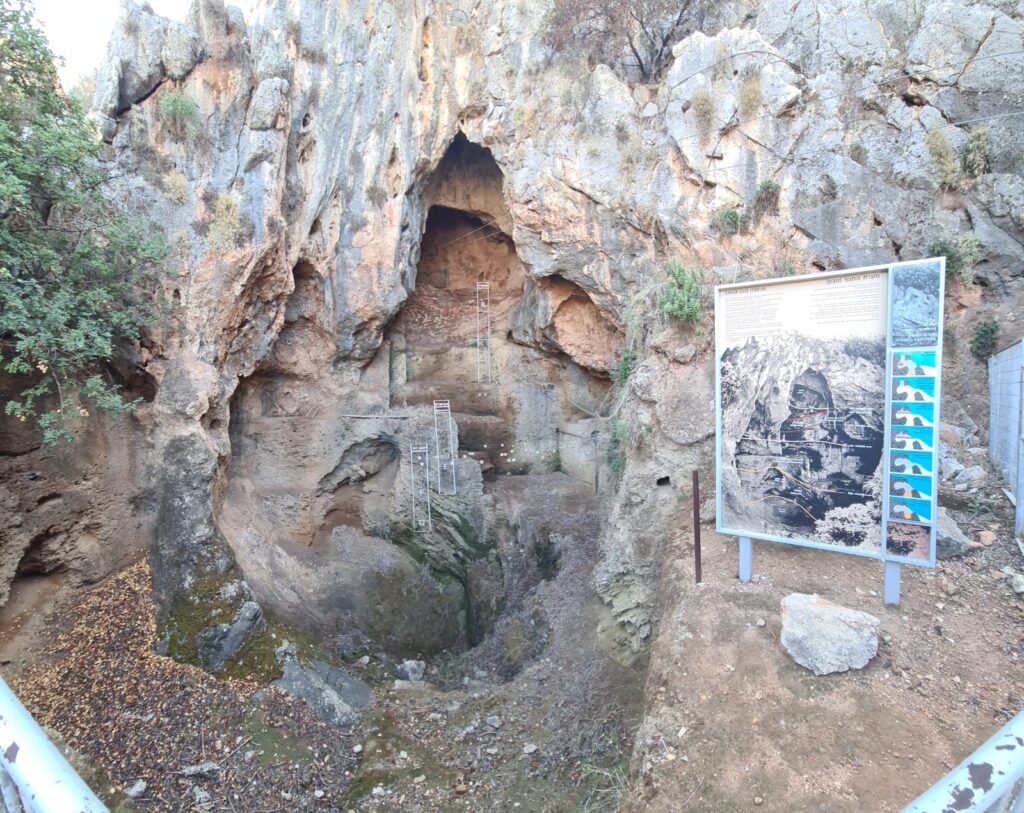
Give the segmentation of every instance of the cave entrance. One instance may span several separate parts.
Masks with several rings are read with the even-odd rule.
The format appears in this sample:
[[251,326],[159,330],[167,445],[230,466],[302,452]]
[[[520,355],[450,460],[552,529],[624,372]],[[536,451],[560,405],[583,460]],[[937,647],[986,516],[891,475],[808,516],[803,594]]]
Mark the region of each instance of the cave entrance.
[[490,319],[490,361],[493,368],[505,360],[510,317],[522,294],[525,276],[511,237],[504,233],[490,220],[439,204],[429,208],[422,244],[415,288],[393,326],[391,336],[400,345],[405,358],[397,398],[409,404],[428,403],[435,398],[448,398],[472,414],[493,413],[492,381],[477,381],[479,355],[487,353],[484,324],[477,319],[478,283],[488,284]]
[[[521,350],[510,339],[512,317],[523,297],[526,275],[511,234],[512,222],[503,191],[504,177],[491,152],[457,134],[424,190],[425,217],[414,289],[387,333],[391,354],[391,401],[393,407],[429,405],[435,400],[450,400],[460,431],[460,453],[479,461],[488,476],[500,471],[511,473],[528,461],[525,455],[516,455],[516,421],[520,411],[514,398],[510,398],[505,373]],[[480,298],[489,305],[485,314],[478,309]],[[486,293],[477,290],[485,282]]]

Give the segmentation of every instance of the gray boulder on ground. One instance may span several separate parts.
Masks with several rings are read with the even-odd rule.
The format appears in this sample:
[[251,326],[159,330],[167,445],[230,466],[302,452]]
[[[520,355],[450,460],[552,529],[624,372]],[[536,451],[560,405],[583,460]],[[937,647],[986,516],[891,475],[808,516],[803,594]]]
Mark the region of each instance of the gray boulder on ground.
[[396,674],[399,679],[411,681],[421,681],[424,677],[426,666],[425,661],[415,660],[404,660],[396,669]]
[[797,663],[820,675],[860,668],[866,665],[877,653],[879,619],[866,613],[840,606],[814,595],[793,593],[782,600],[782,645]]
[[241,647],[247,636],[261,622],[262,616],[261,609],[256,602],[249,600],[241,604],[231,624],[220,624],[203,630],[196,638],[197,652],[201,663],[209,670],[215,672],[222,668],[225,664]]
[[938,507],[938,519],[936,527],[936,555],[938,560],[944,560],[963,555],[968,549],[970,542],[966,535],[962,532],[957,523],[944,508]]
[[358,720],[360,713],[366,710],[374,697],[369,686],[343,669],[315,661],[305,668],[297,660],[289,659],[284,662],[282,677],[272,683],[274,687],[280,688],[305,701],[320,719],[333,725],[344,726],[352,725]]

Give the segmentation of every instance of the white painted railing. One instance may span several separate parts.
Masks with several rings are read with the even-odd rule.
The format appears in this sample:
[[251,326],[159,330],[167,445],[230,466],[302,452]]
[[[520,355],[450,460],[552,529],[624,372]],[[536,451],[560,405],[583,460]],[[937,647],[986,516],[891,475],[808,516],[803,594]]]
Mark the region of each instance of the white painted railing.
[[1021,712],[941,780],[904,809],[902,813],[983,813],[988,810],[994,813],[1022,813],[1024,809],[1024,712]]
[[108,809],[94,794],[69,764],[18,699],[5,681],[0,677],[0,794],[9,813],[108,813]]

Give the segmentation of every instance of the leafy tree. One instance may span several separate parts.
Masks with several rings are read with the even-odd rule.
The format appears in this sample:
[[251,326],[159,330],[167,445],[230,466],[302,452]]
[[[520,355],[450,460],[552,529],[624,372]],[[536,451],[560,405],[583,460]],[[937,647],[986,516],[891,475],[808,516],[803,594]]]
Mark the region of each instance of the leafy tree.
[[0,371],[26,378],[26,387],[4,405],[6,414],[37,422],[47,443],[71,436],[70,423],[92,405],[107,411],[132,411],[136,402],[125,402],[103,366],[120,340],[137,338],[142,324],[153,315],[152,297],[146,297],[139,285],[145,273],[158,266],[165,253],[162,239],[152,237],[150,228],[120,216],[102,192],[106,178],[98,163],[100,147],[77,102],[60,92],[53,54],[34,20],[32,4],[23,0],[0,0]]
[[671,56],[671,47],[682,28],[685,17],[692,4],[692,0],[624,0],[620,2],[607,2],[603,0],[555,0],[545,22],[544,41],[559,53],[582,53],[597,62],[616,65],[626,56],[644,83],[656,78],[667,64]]

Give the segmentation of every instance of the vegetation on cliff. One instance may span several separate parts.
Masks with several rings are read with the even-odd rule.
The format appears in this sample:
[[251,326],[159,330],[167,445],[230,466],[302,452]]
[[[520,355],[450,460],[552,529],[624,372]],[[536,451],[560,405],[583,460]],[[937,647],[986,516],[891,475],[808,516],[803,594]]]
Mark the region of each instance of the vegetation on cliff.
[[89,405],[112,412],[133,410],[136,402],[126,402],[103,363],[111,358],[119,341],[137,339],[140,327],[153,315],[152,297],[141,292],[140,281],[160,264],[165,252],[163,242],[142,223],[123,217],[104,195],[106,176],[98,165],[100,147],[78,103],[60,90],[52,51],[33,19],[32,5],[16,0],[0,0],[0,229],[0,364],[5,372],[22,377],[26,386],[3,406],[7,414],[38,423],[47,442],[71,437],[71,421],[88,413]]

